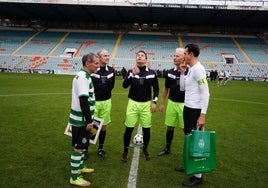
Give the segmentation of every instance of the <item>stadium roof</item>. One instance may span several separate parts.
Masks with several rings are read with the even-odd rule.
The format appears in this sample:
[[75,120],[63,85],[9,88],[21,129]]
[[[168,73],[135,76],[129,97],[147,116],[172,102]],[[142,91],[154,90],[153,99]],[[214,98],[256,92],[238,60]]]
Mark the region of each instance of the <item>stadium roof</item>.
[[153,4],[133,4],[127,3],[117,4],[66,4],[28,3],[0,2],[0,18],[2,21],[6,19],[11,20],[16,20],[16,23],[21,23],[26,20],[31,22],[36,21],[41,24],[49,25],[53,22],[55,26],[60,23],[78,23],[91,26],[96,23],[109,25],[112,29],[119,29],[127,24],[133,26],[138,25],[139,29],[148,28],[148,24],[152,29],[155,25],[156,30],[164,26],[169,26],[168,28],[178,32],[191,32],[191,29],[197,27],[201,30],[205,30],[211,28],[216,32],[218,30],[228,30],[228,28],[234,29],[238,32],[268,32],[268,24],[267,20],[268,16],[268,10],[258,6],[246,7],[243,10],[234,8],[231,9],[226,6],[216,5],[170,4],[163,3]]

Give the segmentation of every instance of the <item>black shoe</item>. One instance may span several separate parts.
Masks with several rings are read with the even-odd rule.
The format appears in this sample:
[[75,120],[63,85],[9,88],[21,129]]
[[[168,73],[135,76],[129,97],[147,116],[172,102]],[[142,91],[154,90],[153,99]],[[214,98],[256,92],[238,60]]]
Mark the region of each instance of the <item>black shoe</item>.
[[162,156],[170,153],[170,150],[166,148],[165,148],[159,152],[158,155],[158,156]]
[[194,176],[191,177],[187,180],[183,182],[182,181],[182,185],[187,186],[193,186],[198,185],[203,183],[203,178],[198,178]]
[[179,166],[177,166],[177,168],[176,166],[174,170],[180,172],[184,172],[184,171],[183,167]]
[[150,160],[150,156],[148,152],[146,151],[148,150],[144,150],[143,153],[144,157],[146,160]]
[[124,152],[122,155],[121,159],[123,162],[127,162],[128,160],[128,152]]
[[101,157],[106,158],[107,156],[106,152],[102,149],[98,149],[98,155]]

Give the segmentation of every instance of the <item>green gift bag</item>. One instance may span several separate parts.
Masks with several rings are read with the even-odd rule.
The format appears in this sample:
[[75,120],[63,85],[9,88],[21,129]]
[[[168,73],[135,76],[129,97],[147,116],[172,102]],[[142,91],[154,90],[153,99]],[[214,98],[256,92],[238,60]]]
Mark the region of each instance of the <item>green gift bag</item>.
[[216,132],[212,131],[210,131],[210,153],[209,157],[194,157],[190,155],[190,150],[192,138],[193,135],[192,134],[188,135],[185,136],[183,154],[183,168],[187,175],[193,174],[200,173],[210,172],[216,169]]
[[210,131],[205,131],[193,130],[192,133],[191,139],[190,156],[195,157],[209,157],[210,155]]

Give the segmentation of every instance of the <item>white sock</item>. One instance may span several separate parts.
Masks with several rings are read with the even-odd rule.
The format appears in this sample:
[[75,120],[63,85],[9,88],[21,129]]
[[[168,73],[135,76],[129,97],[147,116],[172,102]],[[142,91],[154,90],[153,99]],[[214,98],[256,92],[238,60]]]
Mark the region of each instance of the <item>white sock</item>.
[[195,174],[193,175],[197,178],[202,178],[202,174],[200,173],[199,174]]

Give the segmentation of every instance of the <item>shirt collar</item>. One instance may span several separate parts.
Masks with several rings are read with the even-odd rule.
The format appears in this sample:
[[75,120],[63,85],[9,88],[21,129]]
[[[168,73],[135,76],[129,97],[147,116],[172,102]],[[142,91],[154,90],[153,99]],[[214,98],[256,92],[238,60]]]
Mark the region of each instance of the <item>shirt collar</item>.
[[[102,68],[104,69],[107,71],[108,71],[108,66],[106,64],[105,67]],[[99,71],[102,67],[100,67],[96,70]]]

